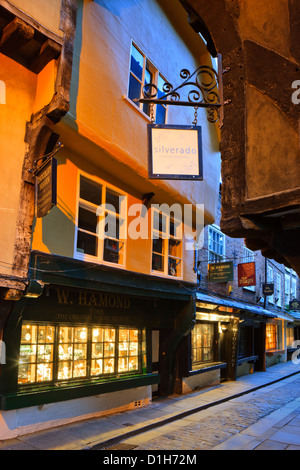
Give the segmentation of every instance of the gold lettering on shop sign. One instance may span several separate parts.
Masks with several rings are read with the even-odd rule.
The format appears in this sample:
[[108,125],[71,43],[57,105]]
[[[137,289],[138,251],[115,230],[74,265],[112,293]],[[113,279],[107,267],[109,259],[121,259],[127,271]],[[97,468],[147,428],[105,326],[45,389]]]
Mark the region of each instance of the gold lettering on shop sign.
[[58,302],[61,304],[68,304],[68,299],[69,291],[64,289],[56,289],[58,297]]
[[68,289],[64,289],[56,288],[58,300],[58,304],[70,305],[77,301],[78,305],[82,306],[103,308],[104,307],[114,309],[114,308],[123,309],[128,309],[131,304],[131,300],[129,297],[118,294],[113,294],[92,292],[92,293],[82,290],[74,291],[78,297],[72,298],[74,297],[70,295],[70,291]]

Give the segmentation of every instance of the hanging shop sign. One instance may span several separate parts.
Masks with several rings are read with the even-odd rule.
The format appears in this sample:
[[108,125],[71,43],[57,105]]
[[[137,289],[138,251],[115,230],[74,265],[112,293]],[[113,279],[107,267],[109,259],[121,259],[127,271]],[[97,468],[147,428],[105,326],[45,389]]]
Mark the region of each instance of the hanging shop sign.
[[256,279],[255,262],[246,262],[248,263],[244,263],[238,264],[238,286],[241,287],[255,286],[256,284]]
[[233,262],[231,261],[232,262],[212,263],[208,264],[208,281],[211,282],[228,282],[233,281]]
[[202,143],[201,127],[197,126],[180,126],[148,124],[148,168],[149,178],[158,179],[203,180]]
[[272,296],[274,293],[274,284],[263,284],[263,295],[268,296]]
[[293,299],[293,300],[289,302],[289,310],[295,311],[299,311],[300,309],[300,303],[297,299]]
[[36,217],[43,217],[49,213],[53,206],[57,204],[57,160],[54,158],[50,158],[46,163],[41,166],[41,168],[36,171],[35,192],[36,190],[36,203],[35,207],[36,211]]

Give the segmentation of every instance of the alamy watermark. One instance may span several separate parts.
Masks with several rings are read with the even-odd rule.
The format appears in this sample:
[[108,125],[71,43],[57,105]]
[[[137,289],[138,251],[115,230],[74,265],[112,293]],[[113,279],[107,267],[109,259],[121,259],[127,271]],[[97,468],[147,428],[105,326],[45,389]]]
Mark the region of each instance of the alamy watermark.
[[292,101],[294,105],[300,104],[300,80],[295,80],[292,84],[292,88],[297,90],[292,93]]
[[292,343],[292,348],[297,348],[293,353],[291,358],[293,363],[297,365],[300,364],[300,340],[297,340]]
[[[101,240],[107,237],[125,240],[129,238],[133,240],[152,238],[150,239],[169,238],[174,237],[183,241],[185,245],[185,250],[194,250],[196,245],[197,249],[203,248],[204,238],[203,232],[204,226],[204,204],[196,204],[196,211],[193,212],[194,205],[190,204],[184,204],[183,207],[177,203],[172,204],[171,206],[165,203],[161,204],[152,204],[151,207],[150,217],[148,209],[144,204],[138,203],[130,205],[127,210],[127,216],[125,215],[124,204],[125,199],[121,196],[119,200],[118,208],[111,204],[104,204],[97,207],[96,214],[98,216],[97,231],[98,236]],[[152,228],[149,230],[149,223]]]

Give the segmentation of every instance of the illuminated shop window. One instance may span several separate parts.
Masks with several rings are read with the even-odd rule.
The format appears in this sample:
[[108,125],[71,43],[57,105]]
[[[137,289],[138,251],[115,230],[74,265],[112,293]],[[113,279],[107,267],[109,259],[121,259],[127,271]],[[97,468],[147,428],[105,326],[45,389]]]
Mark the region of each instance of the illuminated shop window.
[[103,182],[93,180],[81,174],[80,177],[79,200],[78,207],[75,254],[77,258],[94,261],[96,259],[101,262],[113,263],[115,264],[124,265],[125,259],[126,225],[126,196]]
[[[147,89],[146,91],[154,95],[157,91],[157,96],[154,97],[160,99],[165,93],[163,90],[163,86],[166,81],[163,77],[150,61],[135,44],[132,44],[131,49],[130,68],[128,92],[129,99],[146,114],[150,117],[151,113],[150,105],[147,103],[137,103],[132,100],[143,98],[143,86],[152,83],[157,87],[157,90],[151,89],[153,90]],[[158,104],[153,106],[154,119],[157,124],[166,124],[166,119],[167,109],[165,105]]]
[[267,324],[266,327],[266,349],[267,351],[271,350],[275,350],[278,349],[278,342],[277,325],[275,324]]
[[20,384],[51,381],[53,377],[54,330],[55,331],[54,326],[48,325],[24,325],[22,328],[19,362],[18,381]]
[[87,328],[83,327],[59,327],[58,363],[58,374],[57,376],[58,380],[63,380],[82,377],[86,377],[87,373],[87,343],[88,339],[87,332]]
[[210,362],[214,361],[214,324],[205,324],[197,323],[191,333],[192,364],[193,368],[201,363]]
[[293,347],[293,344],[295,340],[295,336],[294,327],[290,327],[288,326],[286,331],[286,335],[287,347]]
[[178,277],[182,277],[182,226],[181,222],[174,220],[168,215],[153,209],[152,226],[152,270],[171,276]]
[[119,351],[118,364],[118,372],[123,373],[121,372],[128,371],[137,371],[139,367],[139,331],[131,329],[132,330],[124,329],[123,328],[119,330],[119,340],[118,347]]
[[116,355],[116,330],[111,328],[102,328],[96,327],[92,329],[92,344],[91,375],[94,376],[105,374],[110,374],[114,373],[115,369]]
[[134,373],[141,373],[145,367],[146,361],[145,330],[121,327],[85,326],[71,326],[32,324],[27,324],[22,326],[18,376],[18,384],[30,384],[40,382],[48,382],[84,379]]

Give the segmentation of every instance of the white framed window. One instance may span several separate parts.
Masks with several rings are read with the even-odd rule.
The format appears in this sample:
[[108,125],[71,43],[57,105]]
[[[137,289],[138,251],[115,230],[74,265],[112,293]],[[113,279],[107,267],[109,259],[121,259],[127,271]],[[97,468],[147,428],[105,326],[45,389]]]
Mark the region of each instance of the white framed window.
[[165,214],[153,208],[152,211],[152,273],[158,273],[174,277],[182,277],[182,225],[181,221],[177,221],[168,214]]
[[[254,262],[255,258],[255,255],[253,251],[249,249],[244,245],[243,248],[243,263]],[[250,291],[255,292],[255,286],[243,286],[243,288]]]
[[225,256],[225,235],[217,228],[213,226],[209,226],[208,229],[208,260],[213,263],[222,262]]
[[[156,98],[160,98],[164,95],[163,86],[166,81],[162,75],[136,44],[132,43],[131,47],[130,62],[129,84],[128,87],[128,98],[146,114],[150,117],[151,113],[150,105],[147,103],[138,103],[132,100],[143,98],[143,89],[144,85],[152,83],[157,87],[157,94]],[[153,106],[153,117],[156,124],[165,124],[167,115],[167,106],[158,104]],[[155,94],[155,91],[149,89],[149,93]]]
[[[274,284],[274,275],[273,268],[271,266],[267,266],[267,284]],[[269,302],[274,304],[274,294],[270,296],[268,296],[268,300]]]
[[79,182],[77,216],[75,243],[75,257],[79,259],[109,263],[124,266],[125,262],[127,219],[126,215],[127,199],[126,195],[110,185],[106,184],[104,181],[96,180],[82,173],[79,176]]
[[278,273],[276,273],[276,282],[275,299],[276,305],[280,307],[282,306],[282,285],[281,287],[282,280],[282,276]]
[[290,274],[286,272],[285,275],[285,304],[286,308],[288,308],[290,300],[291,286],[291,278]]
[[292,276],[291,279],[291,300],[296,299],[297,299],[297,281],[296,277]]

